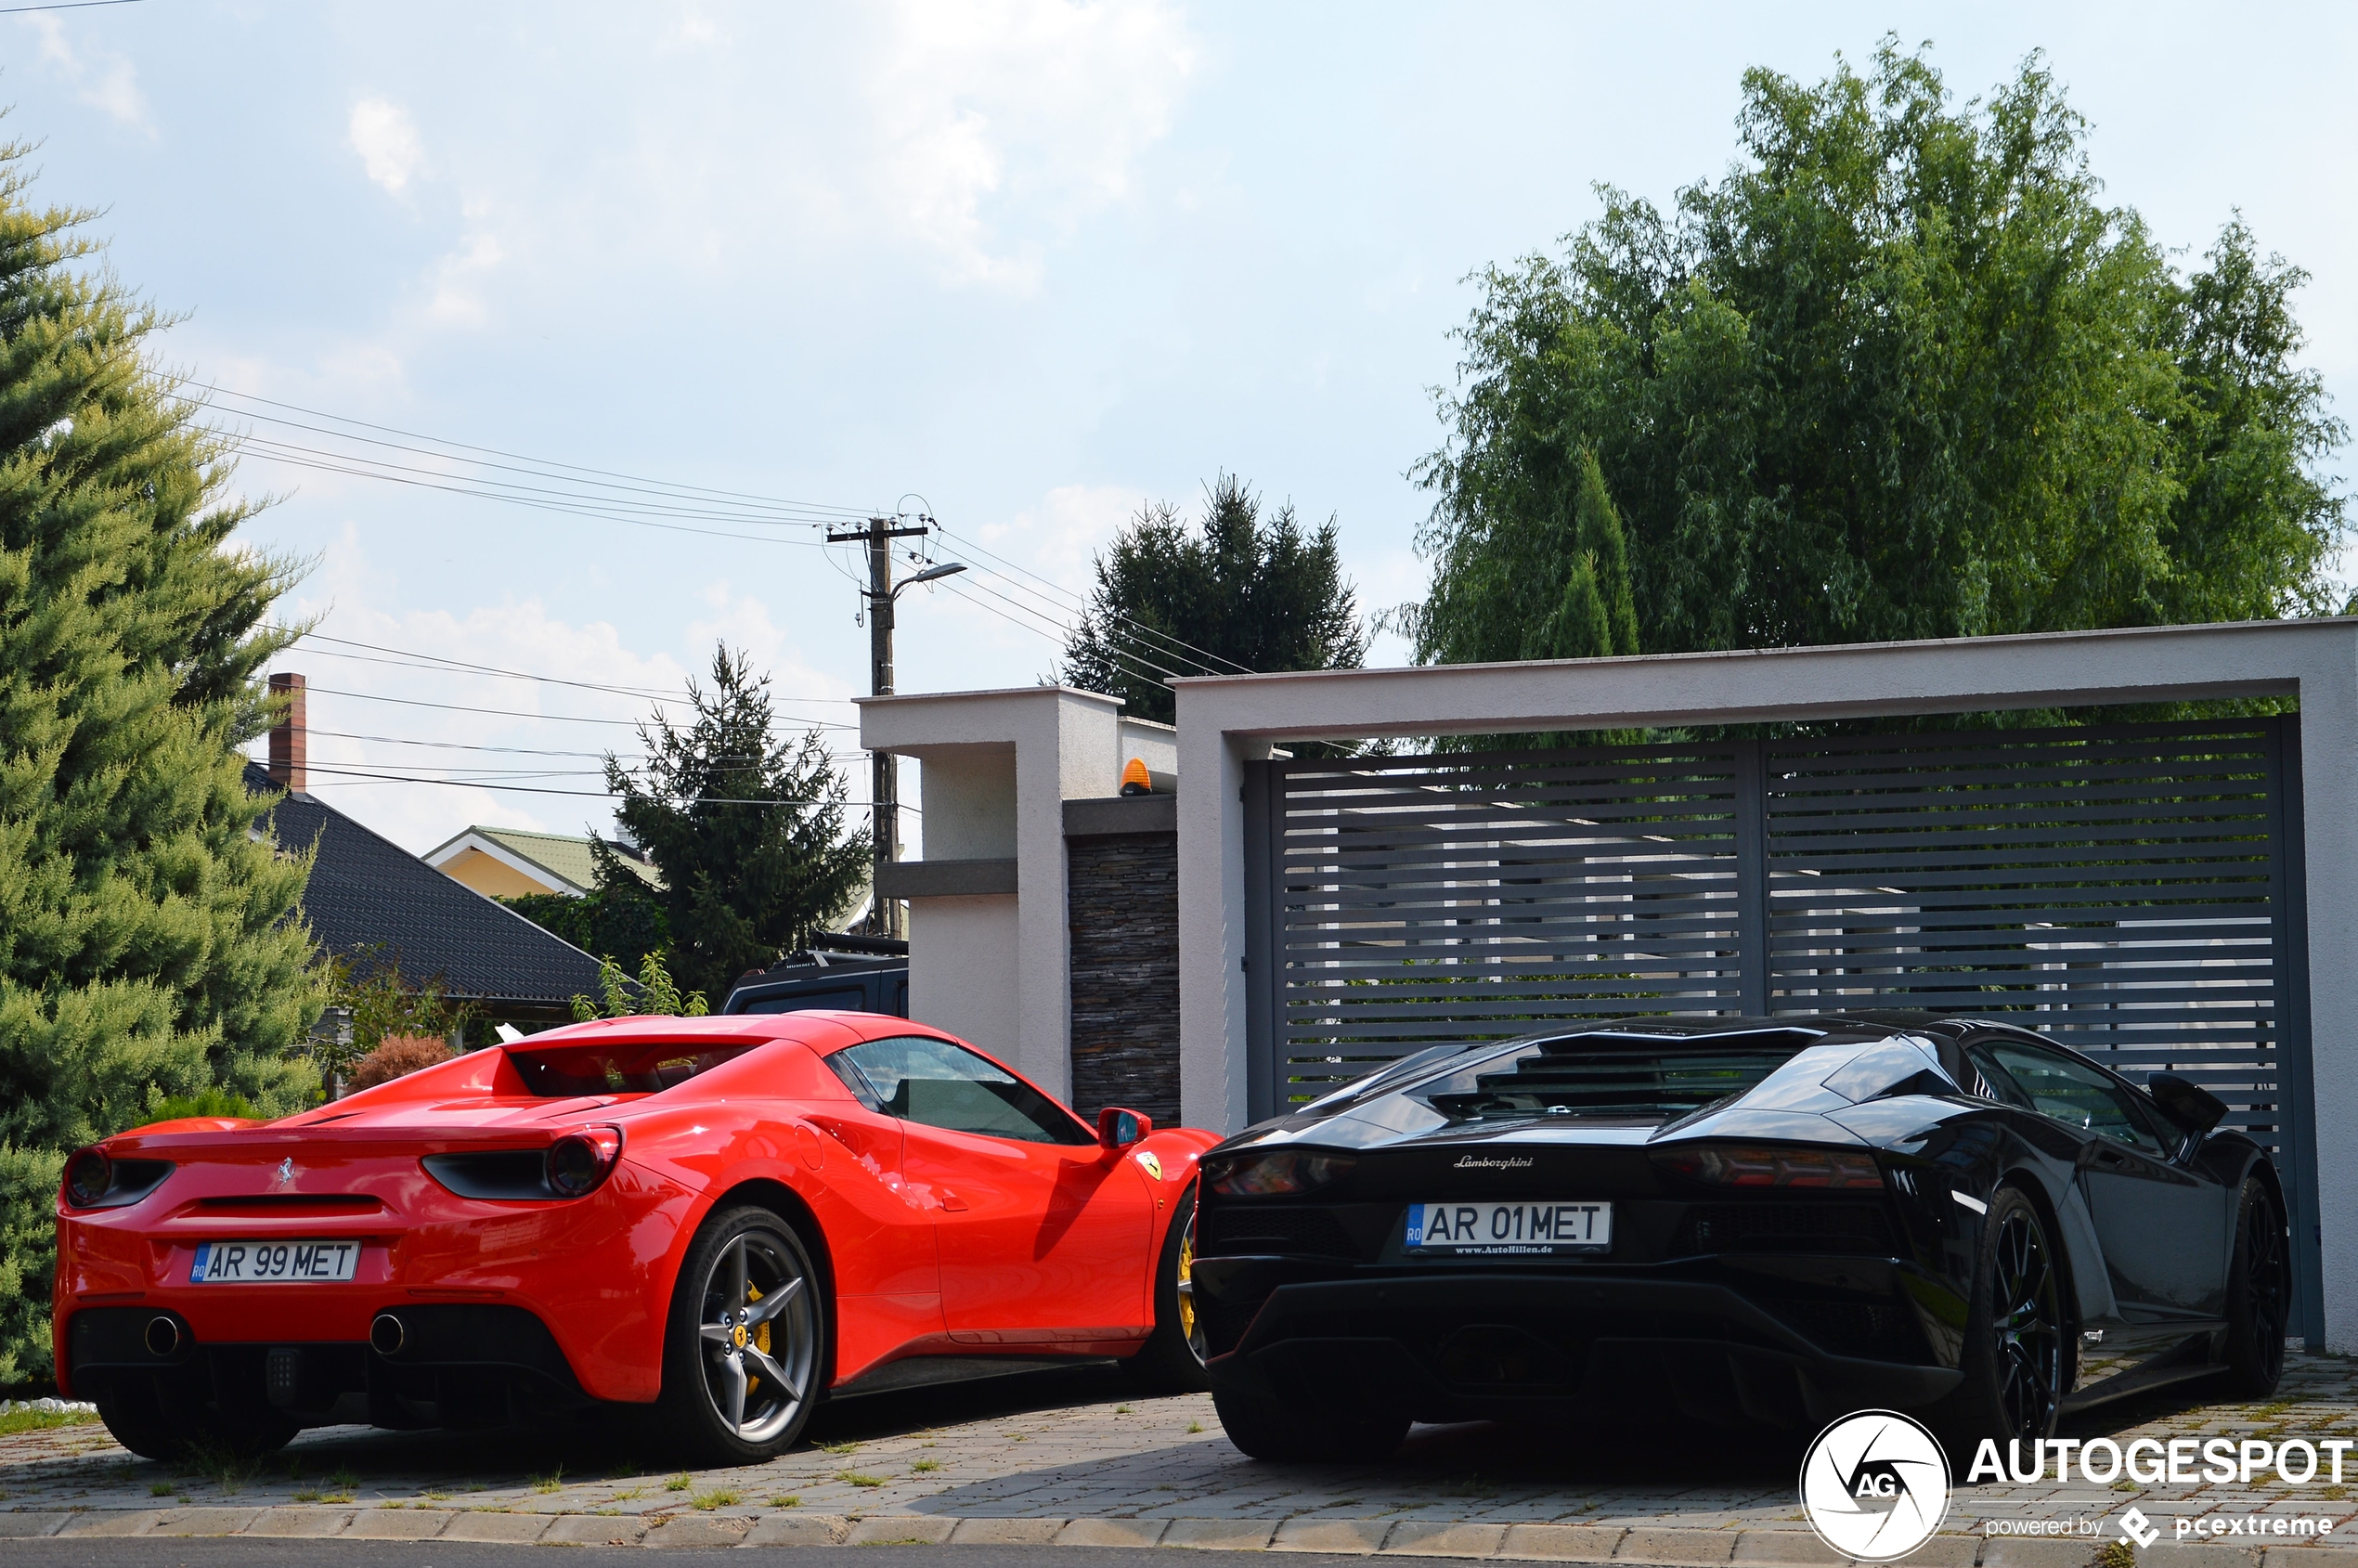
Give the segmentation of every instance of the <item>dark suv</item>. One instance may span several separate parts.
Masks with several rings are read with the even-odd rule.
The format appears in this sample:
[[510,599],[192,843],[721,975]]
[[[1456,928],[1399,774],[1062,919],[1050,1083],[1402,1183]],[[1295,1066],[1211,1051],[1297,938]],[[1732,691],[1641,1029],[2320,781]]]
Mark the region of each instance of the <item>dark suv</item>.
[[830,934],[819,946],[791,954],[767,970],[749,971],[739,979],[719,1009],[722,1014],[760,1014],[809,1010],[849,1010],[908,1017],[908,964],[905,940],[852,934]]

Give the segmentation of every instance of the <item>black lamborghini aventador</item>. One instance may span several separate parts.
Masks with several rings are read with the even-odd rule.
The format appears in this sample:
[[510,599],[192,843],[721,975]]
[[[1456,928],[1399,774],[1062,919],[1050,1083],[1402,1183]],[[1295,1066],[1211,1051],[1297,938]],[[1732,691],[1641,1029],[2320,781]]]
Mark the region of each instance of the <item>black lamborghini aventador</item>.
[[1204,1156],[1192,1283],[1222,1422],[1237,1446],[1260,1458],[1367,1458],[1389,1453],[1412,1421],[1663,1414],[1706,1421],[1808,1427],[1865,1406],[1911,1410],[1968,1456],[1980,1439],[2050,1435],[2061,1410],[2187,1377],[2221,1374],[2245,1397],[2272,1391],[2281,1372],[2290,1285],[2283,1187],[2265,1150],[2222,1122],[2222,1102],[2187,1079],[2160,1072],[2140,1086],[2030,1030],[1989,1020],[1882,1013],[1763,1019],[1636,1019],[1418,1053]]

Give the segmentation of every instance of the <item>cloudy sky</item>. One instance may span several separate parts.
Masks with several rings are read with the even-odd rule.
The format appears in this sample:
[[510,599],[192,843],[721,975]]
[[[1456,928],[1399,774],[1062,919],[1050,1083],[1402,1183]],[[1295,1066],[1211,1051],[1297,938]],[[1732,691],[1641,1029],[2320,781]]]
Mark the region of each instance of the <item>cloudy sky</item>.
[[[846,6],[144,0],[0,18],[0,92],[49,201],[92,208],[119,275],[180,320],[160,352],[253,441],[240,482],[279,500],[253,527],[256,542],[309,564],[288,607],[327,636],[287,659],[309,677],[319,792],[414,849],[478,822],[577,831],[609,818],[595,792],[594,757],[727,641],[773,674],[782,710],[844,725],[867,676],[849,551],[816,542],[827,516],[920,508],[952,530],[934,549],[978,570],[902,601],[902,691],[1029,684],[1049,670],[1091,554],[1146,498],[1190,502],[1224,469],[1340,530],[1364,606],[1419,597],[1413,533],[1428,504],[1405,473],[1439,438],[1432,393],[1450,382],[1469,271],[1554,243],[1594,214],[1600,180],[1656,199],[1728,163],[1742,70],[1757,63],[1813,79],[1888,32],[1927,41],[1961,97],[1984,92],[2040,48],[2093,125],[2094,166],[2168,244],[2198,253],[2233,211],[2315,277],[2301,304],[2313,360],[2348,409],[2358,374],[2358,227],[2343,171],[2358,136],[2358,14],[2338,6],[1181,5],[974,0]],[[473,777],[463,788],[369,776]]]

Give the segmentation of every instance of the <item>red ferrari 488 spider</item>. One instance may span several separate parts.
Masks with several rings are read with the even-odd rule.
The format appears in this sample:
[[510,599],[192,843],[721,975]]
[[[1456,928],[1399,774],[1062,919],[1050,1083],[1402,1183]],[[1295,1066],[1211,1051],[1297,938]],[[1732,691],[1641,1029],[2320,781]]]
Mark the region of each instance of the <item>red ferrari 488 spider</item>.
[[760,1460],[793,1443],[818,1400],[1083,1358],[1118,1358],[1148,1388],[1206,1387],[1190,1283],[1196,1160],[1215,1139],[1109,1108],[1095,1131],[1023,1078],[952,1037],[900,1018],[842,1012],[696,1018],[641,1017],[581,1024],[476,1052],[287,1120],[163,1122],[112,1137],[71,1158],[60,1199],[54,1341],[60,1385],[97,1403],[108,1428],[132,1451],[158,1458],[194,1439],[268,1449],[304,1426],[357,1420],[392,1428],[484,1426],[610,1404],[648,1410],[676,1451],[705,1464]]

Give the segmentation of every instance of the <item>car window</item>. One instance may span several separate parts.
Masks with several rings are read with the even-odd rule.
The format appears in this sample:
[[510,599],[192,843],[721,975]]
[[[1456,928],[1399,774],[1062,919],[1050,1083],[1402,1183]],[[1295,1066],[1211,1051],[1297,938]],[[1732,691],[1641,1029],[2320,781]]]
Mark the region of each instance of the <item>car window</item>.
[[867,1010],[866,995],[860,988],[806,991],[755,998],[745,1004],[743,1011],[748,1014],[777,1014],[805,1010]]
[[851,1046],[828,1057],[828,1064],[855,1094],[878,1110],[922,1125],[1033,1143],[1084,1145],[1095,1142],[1095,1135],[1039,1091],[972,1052],[931,1037],[893,1037]]
[[2019,1087],[2034,1110],[2066,1125],[2092,1133],[2159,1158],[2169,1149],[2128,1092],[2097,1069],[2057,1053],[2010,1041],[1996,1041],[1983,1047],[2007,1078]]
[[1963,1054],[1972,1074],[1967,1088],[1974,1095],[2027,1109],[2034,1109],[2028,1096],[1996,1063],[1985,1048],[1976,1046],[1969,1049]]

